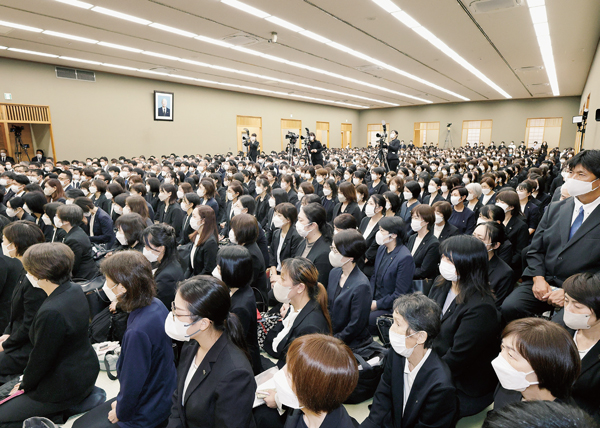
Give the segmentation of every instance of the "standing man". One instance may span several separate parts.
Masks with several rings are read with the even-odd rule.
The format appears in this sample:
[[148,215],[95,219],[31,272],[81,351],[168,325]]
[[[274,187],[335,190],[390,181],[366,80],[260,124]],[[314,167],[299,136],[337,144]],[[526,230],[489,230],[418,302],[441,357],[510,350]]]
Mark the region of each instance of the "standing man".
[[392,130],[390,134],[391,141],[387,145],[388,152],[387,153],[387,161],[390,171],[396,171],[398,164],[399,164],[398,151],[400,148],[400,142],[397,138],[398,134],[396,130]]
[[323,166],[323,159],[322,152],[324,148],[320,141],[316,140],[316,136],[313,132],[309,132],[309,138],[310,144],[309,142],[311,161],[313,166],[319,165]]
[[256,133],[253,133],[250,138],[250,142],[246,144],[248,144],[248,157],[252,162],[256,162],[258,155],[260,144],[257,140],[257,136]]

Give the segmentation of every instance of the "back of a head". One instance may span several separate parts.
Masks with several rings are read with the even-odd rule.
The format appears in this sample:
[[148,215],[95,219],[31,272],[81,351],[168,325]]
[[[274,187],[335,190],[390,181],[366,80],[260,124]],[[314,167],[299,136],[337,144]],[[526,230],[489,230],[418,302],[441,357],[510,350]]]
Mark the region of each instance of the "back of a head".
[[219,267],[222,280],[229,288],[244,288],[248,286],[252,279],[253,272],[252,257],[248,249],[240,245],[231,245],[220,248],[217,257],[217,266]]
[[540,400],[536,401],[522,401],[511,404],[501,409],[489,412],[481,428],[512,428],[517,425],[521,428],[599,428],[598,423],[592,419],[589,415],[579,408],[571,405],[554,401],[549,401]]

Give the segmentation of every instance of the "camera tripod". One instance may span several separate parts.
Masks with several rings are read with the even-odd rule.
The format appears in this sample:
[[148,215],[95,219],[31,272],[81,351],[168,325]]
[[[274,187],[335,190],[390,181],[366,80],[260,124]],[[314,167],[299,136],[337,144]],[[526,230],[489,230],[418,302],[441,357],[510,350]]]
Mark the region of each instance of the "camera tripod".
[[29,147],[28,145],[23,144],[21,136],[20,132],[19,134],[15,133],[15,150],[14,154],[15,158],[15,162],[17,163],[21,161],[21,153],[22,155],[21,149],[23,149],[24,153],[27,158],[28,161],[31,161],[30,157],[27,151]]
[[379,160],[380,164],[385,166],[385,170],[387,174],[390,170],[387,160],[387,154],[384,150],[384,146],[385,142],[382,137],[379,143],[379,147],[378,152],[375,159]]
[[452,146],[452,138],[450,128],[448,128],[444,143],[443,149],[446,149]]

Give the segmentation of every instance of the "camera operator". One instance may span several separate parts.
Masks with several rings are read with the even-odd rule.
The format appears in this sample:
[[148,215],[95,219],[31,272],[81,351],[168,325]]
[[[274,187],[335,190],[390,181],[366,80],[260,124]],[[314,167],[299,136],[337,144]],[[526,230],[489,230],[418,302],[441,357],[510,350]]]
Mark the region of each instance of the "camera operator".
[[309,132],[309,137],[308,148],[310,153],[312,165],[314,166],[319,165],[323,166],[323,157],[322,152],[324,148],[320,141],[316,140],[316,136],[313,132]]
[[252,162],[256,162],[258,155],[259,148],[260,144],[258,140],[257,142],[257,137],[256,133],[252,133],[250,137],[250,141],[246,140],[245,139],[244,144],[247,148],[248,146],[248,157]]
[[398,151],[400,147],[400,141],[397,139],[398,133],[395,129],[391,131],[390,136],[391,141],[387,145],[387,161],[390,171],[396,171],[398,164],[399,164]]

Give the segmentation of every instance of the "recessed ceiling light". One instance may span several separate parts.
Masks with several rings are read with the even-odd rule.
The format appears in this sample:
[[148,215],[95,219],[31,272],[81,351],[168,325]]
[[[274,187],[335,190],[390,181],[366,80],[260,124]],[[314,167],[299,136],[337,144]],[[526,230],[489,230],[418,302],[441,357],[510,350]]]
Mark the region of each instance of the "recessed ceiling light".
[[175,75],[171,74],[170,77],[172,77],[188,80],[196,80],[195,78],[186,76],[179,75]]
[[69,39],[78,41],[86,43],[95,44],[99,42],[97,40],[81,37],[67,34],[48,30],[44,30],[42,34],[47,34],[53,36]]
[[161,58],[178,61],[179,60],[181,60],[177,57],[163,54],[147,51],[144,51],[140,53],[147,55]]
[[64,56],[60,56],[60,59],[71,61],[84,63],[98,65],[103,64],[100,62],[87,60],[75,58]]
[[553,95],[556,96],[560,95],[556,69],[551,40],[547,14],[545,3],[543,0],[528,0],[529,11],[533,24],[541,54]]
[[85,9],[89,9],[93,7],[93,5],[82,1],[76,0],[56,0],[56,1],[67,4]]
[[90,10],[100,13],[129,21],[144,25],[150,25],[151,21],[130,15],[102,7],[96,6]]
[[133,52],[140,53],[144,51],[141,49],[133,48],[121,45],[105,42],[99,42],[98,45],[117,49]]
[[14,48],[8,48],[9,51],[28,54],[41,56],[54,58],[58,58],[58,55],[50,54],[45,53],[41,52],[26,50]]
[[0,21],[0,26],[4,26],[23,30],[39,33],[40,33],[44,30],[38,28],[14,23],[5,21]]
[[270,16],[264,19],[275,24],[283,27],[295,32],[299,32],[304,31],[304,29],[280,18],[274,16]]
[[232,49],[242,52],[257,56],[262,56],[265,55],[261,52],[246,48],[239,46],[233,46]]
[[183,30],[172,27],[157,23],[154,23],[150,24],[150,28],[151,27],[163,30],[169,32],[192,38],[197,36],[196,34]]
[[260,18],[265,18],[271,15],[237,0],[220,0],[224,3],[233,7],[256,16]]

